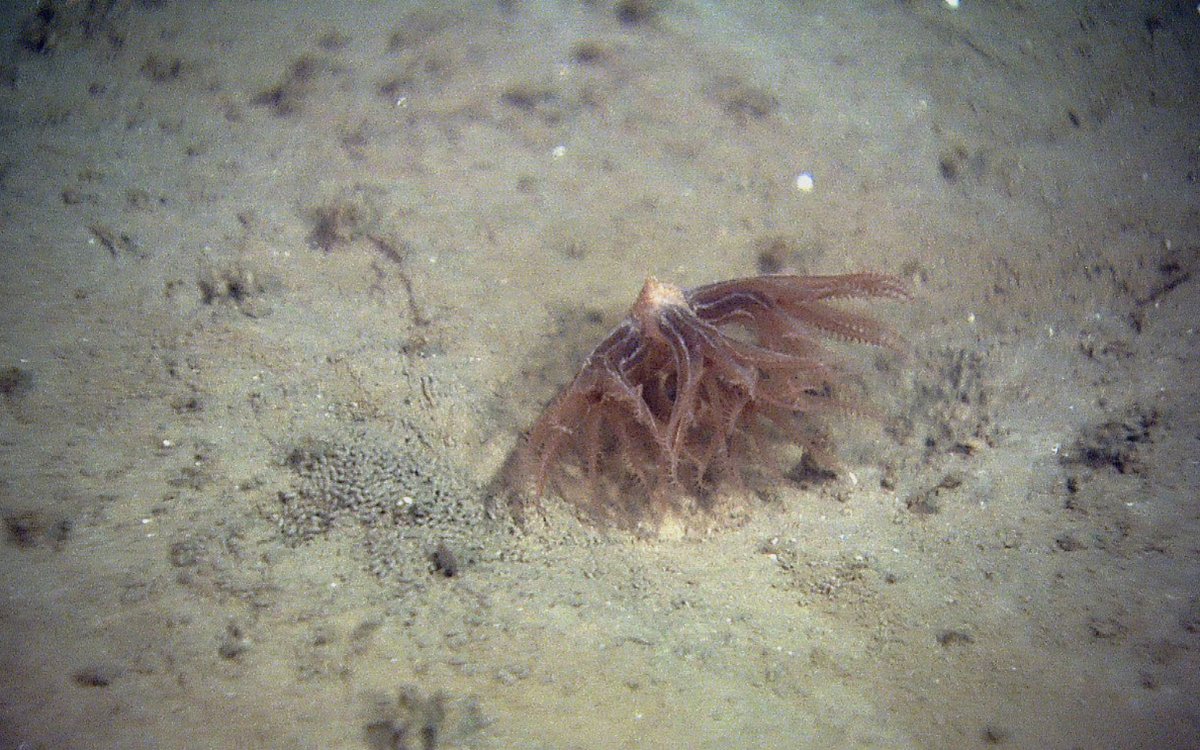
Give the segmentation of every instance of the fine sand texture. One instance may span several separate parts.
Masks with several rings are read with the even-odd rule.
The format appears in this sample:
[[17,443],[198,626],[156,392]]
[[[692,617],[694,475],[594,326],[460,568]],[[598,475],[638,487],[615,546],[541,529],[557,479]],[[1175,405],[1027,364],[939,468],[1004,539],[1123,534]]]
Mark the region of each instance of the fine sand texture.
[[[156,748],[484,749],[737,748],[1200,748],[1200,17],[1194,3],[939,1],[500,0],[495,2],[40,0],[0,8],[0,750]],[[531,425],[632,306],[648,276],[682,290],[760,274],[838,275],[863,272],[895,276],[911,299],[839,300],[839,309],[879,320],[898,336],[893,347],[826,341],[853,409],[824,412],[812,440],[772,447],[783,465],[644,523],[610,523],[549,487],[540,498],[513,489],[512,468]],[[664,415],[676,386],[646,374]],[[717,378],[705,397],[724,404],[742,392]]]

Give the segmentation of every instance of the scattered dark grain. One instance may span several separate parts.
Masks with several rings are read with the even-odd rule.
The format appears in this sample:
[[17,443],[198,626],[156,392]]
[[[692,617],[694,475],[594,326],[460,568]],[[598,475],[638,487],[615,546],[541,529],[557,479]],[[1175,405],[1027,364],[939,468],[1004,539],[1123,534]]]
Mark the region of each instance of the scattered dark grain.
[[942,152],[939,156],[938,164],[939,172],[945,181],[952,184],[957,182],[963,174],[966,162],[969,156],[967,150],[961,146],[956,146]]
[[981,738],[986,744],[993,745],[998,745],[1007,742],[1011,735],[1009,731],[1001,727],[993,725],[987,725],[981,732]]
[[330,70],[330,66],[322,59],[309,55],[302,55],[291,64],[282,79],[276,84],[261,91],[250,100],[252,104],[269,108],[276,116],[285,117],[296,114],[300,109],[304,100],[311,91],[311,85],[320,73]]
[[773,94],[757,86],[751,84],[735,76],[724,76],[717,79],[711,87],[711,95],[726,112],[742,122],[750,118],[761,119],[773,113],[779,107],[779,101]]
[[7,514],[4,517],[4,526],[8,533],[10,542],[21,548],[49,547],[55,549],[61,548],[69,539],[73,528],[73,522],[68,518],[56,518],[39,511],[27,511]]
[[40,525],[36,515],[27,513],[7,516],[4,520],[11,541],[17,546],[26,548],[35,546],[40,535]]
[[105,687],[109,686],[120,677],[124,670],[117,666],[109,664],[96,664],[84,667],[74,673],[73,680],[77,685],[85,687]]
[[1124,636],[1128,630],[1127,626],[1119,620],[1113,617],[1092,617],[1088,623],[1088,630],[1092,637],[1099,640],[1115,639]]
[[614,8],[615,15],[621,24],[627,26],[640,26],[650,24],[658,18],[662,5],[662,0],[618,0]]
[[1126,409],[1119,417],[1085,428],[1070,448],[1059,454],[1059,462],[1064,465],[1082,465],[1095,469],[1111,467],[1121,474],[1139,474],[1145,471],[1145,465],[1140,454],[1142,449],[1152,442],[1152,432],[1160,420],[1157,410],[1143,408],[1135,404]]
[[142,74],[155,83],[166,83],[179,79],[184,69],[184,65],[181,59],[177,57],[162,57],[152,54],[146,57],[140,69]]
[[414,688],[407,687],[400,690],[396,702],[392,705],[381,704],[377,709],[381,716],[367,724],[364,731],[365,742],[371,750],[435,750],[446,727],[449,700],[446,695],[440,692],[427,697]]
[[196,540],[189,539],[173,543],[169,551],[168,558],[171,564],[175,567],[181,568],[194,567],[200,563],[203,555],[203,546]]
[[1200,634],[1200,597],[1193,597],[1190,601],[1186,610],[1181,614],[1179,619],[1180,627],[1189,633],[1196,634]]
[[0,369],[0,394],[6,398],[17,398],[26,394],[33,387],[33,378],[31,373],[27,370],[18,366],[13,365]]
[[551,87],[533,83],[522,82],[514,84],[505,89],[501,96],[501,100],[506,104],[528,111],[533,111],[540,107],[551,105],[558,101],[559,97],[556,91]]
[[308,237],[310,245],[323,251],[329,253],[350,242],[367,237],[375,231],[379,223],[379,211],[372,196],[364,190],[355,190],[346,195],[329,201],[312,209],[310,215],[313,222],[313,228]]
[[1055,542],[1057,548],[1063,551],[1068,552],[1076,551],[1086,549],[1086,545],[1077,539],[1077,538],[1072,532],[1065,532],[1056,537]]
[[235,621],[227,624],[226,629],[217,650],[219,657],[228,660],[238,660],[249,648],[249,642],[241,627]]
[[239,264],[234,264],[223,268],[206,268],[200,275],[197,281],[203,303],[211,305],[224,300],[239,306],[264,291],[265,287],[253,271]]
[[945,629],[940,631],[936,635],[936,639],[939,645],[945,648],[968,645],[973,643],[974,639],[970,634],[963,631],[952,629]]
[[126,255],[131,255],[143,257],[135,240],[128,234],[112,228],[102,223],[93,223],[87,227],[94,241],[105,249],[113,259]]
[[932,491],[928,491],[911,496],[905,500],[905,507],[910,512],[919,515],[931,515],[939,513],[941,509],[936,499],[936,493]]
[[326,32],[319,38],[317,44],[323,50],[330,52],[335,52],[343,50],[350,43],[350,37],[338,30],[334,29]]
[[577,63],[587,65],[599,65],[611,62],[615,56],[613,49],[608,45],[602,42],[593,40],[584,40],[575,44],[571,51],[571,59]]
[[431,561],[436,572],[448,578],[457,576],[460,570],[460,564],[457,557],[450,547],[449,548],[444,541],[440,541],[431,555]]

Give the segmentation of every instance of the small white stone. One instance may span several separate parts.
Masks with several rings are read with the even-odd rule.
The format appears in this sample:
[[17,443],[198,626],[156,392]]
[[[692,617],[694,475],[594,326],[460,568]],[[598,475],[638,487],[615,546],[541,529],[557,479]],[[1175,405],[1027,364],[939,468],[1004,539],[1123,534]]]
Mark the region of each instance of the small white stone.
[[814,179],[812,174],[808,172],[801,172],[796,178],[795,183],[798,190],[805,193],[810,192],[814,189]]
[[959,7],[959,0],[945,0],[945,4],[951,9],[955,9]]

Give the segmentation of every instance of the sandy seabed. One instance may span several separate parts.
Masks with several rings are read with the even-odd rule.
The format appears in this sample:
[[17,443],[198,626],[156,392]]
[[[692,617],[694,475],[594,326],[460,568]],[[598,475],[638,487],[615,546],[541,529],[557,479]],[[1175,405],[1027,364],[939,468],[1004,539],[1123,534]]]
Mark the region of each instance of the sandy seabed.
[[[973,2],[751,3],[652,0],[464,3],[51,1],[4,4],[0,98],[0,748],[1200,748],[1200,386],[1196,324],[1200,317],[1200,14],[1188,3]],[[867,268],[902,276],[916,300],[871,306],[907,339],[907,356],[847,349],[880,420],[834,419],[842,466],[835,477],[790,473],[723,516],[686,518],[668,535],[597,529],[555,496],[516,506],[501,479],[524,430],[629,306],[647,274],[687,287],[760,272],[845,273]]]

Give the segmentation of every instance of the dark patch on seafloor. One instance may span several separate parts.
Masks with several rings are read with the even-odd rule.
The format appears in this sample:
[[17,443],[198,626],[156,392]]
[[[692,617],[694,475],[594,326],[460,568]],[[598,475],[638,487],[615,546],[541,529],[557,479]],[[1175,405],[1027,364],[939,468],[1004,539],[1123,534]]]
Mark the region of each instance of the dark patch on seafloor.
[[497,556],[511,527],[483,504],[483,492],[465,479],[463,472],[435,453],[415,430],[398,434],[362,428],[335,439],[304,439],[291,449],[286,462],[298,477],[295,486],[278,494],[280,505],[274,517],[282,534],[290,544],[301,544],[326,535],[333,528],[349,522],[362,530],[367,567],[378,577],[403,583],[418,583],[436,573],[446,577],[456,576],[486,556]]

